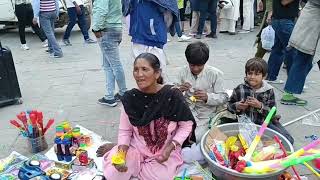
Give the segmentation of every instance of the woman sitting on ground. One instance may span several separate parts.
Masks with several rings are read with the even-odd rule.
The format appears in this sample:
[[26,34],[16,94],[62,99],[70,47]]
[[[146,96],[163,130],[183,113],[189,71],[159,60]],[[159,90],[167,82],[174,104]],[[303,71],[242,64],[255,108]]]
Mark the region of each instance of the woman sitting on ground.
[[[140,179],[160,180],[167,179],[173,179],[179,168],[183,163],[181,152],[181,146],[191,142],[195,140],[194,132],[195,122],[191,112],[181,92],[177,89],[169,85],[162,85],[162,81],[160,63],[158,59],[155,55],[148,53],[144,53],[135,58],[133,74],[136,81],[138,88],[126,92],[121,99],[123,106],[120,119],[118,138],[118,144],[111,149],[106,145],[101,146],[97,152],[97,156],[103,155],[104,176],[109,180],[128,180],[132,177],[136,177]],[[112,157],[119,152],[124,152],[125,165],[116,165],[112,163]]]

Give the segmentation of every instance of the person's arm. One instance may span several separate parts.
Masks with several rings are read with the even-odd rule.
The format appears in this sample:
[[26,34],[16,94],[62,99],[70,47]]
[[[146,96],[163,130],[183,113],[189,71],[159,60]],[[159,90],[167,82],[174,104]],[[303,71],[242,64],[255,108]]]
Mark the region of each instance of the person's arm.
[[281,4],[284,6],[286,6],[295,1],[296,0],[281,0]]
[[59,4],[59,0],[55,0],[56,14],[57,18],[59,18],[59,7],[60,9]]
[[193,123],[190,119],[190,121],[179,121],[178,124],[178,128],[176,133],[174,137],[173,136],[173,141],[175,141],[175,143],[179,143],[176,145],[182,146],[183,142],[188,138],[192,130]]
[[238,87],[234,89],[232,94],[228,101],[227,106],[228,111],[234,114],[237,113],[237,102],[241,101],[240,96],[239,97],[237,93],[238,91]]
[[217,76],[215,82],[212,82],[213,92],[214,93],[207,93],[208,98],[206,104],[209,105],[213,106],[222,105],[226,103],[228,99],[228,96],[223,86],[223,80],[222,76],[224,76],[220,73],[217,73],[216,76]]
[[40,0],[32,0],[32,6],[34,17],[34,18],[38,18],[39,17],[40,9]]
[[276,106],[275,95],[273,89],[270,89],[269,92],[267,100],[265,102],[261,102],[261,109],[258,110],[258,112],[262,114],[262,115],[266,117],[270,110],[273,106]]
[[104,29],[105,27],[105,20],[107,16],[109,9],[109,0],[95,0],[93,6],[93,25],[92,30],[98,32]]
[[129,146],[132,138],[133,131],[133,127],[129,121],[129,120],[128,116],[124,110],[121,110],[120,121],[119,125],[118,138],[118,148],[124,151],[125,152],[127,152]]

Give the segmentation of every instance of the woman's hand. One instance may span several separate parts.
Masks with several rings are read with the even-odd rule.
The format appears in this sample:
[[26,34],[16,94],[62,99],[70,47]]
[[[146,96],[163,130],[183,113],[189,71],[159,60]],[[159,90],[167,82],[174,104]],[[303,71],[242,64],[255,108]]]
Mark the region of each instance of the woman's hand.
[[[126,155],[129,148],[129,146],[125,145],[119,145],[118,147],[118,151],[119,151],[123,152],[125,156],[124,155],[124,160],[126,159]],[[114,167],[120,172],[125,172],[129,169],[128,168],[125,164],[123,165],[121,165],[113,164]]]
[[[157,162],[161,164],[162,163],[168,160],[173,149],[174,151],[175,147],[173,144],[173,143],[169,143],[171,144],[167,145],[162,154],[163,155],[160,155],[156,158]],[[178,144],[176,141],[175,143]]]

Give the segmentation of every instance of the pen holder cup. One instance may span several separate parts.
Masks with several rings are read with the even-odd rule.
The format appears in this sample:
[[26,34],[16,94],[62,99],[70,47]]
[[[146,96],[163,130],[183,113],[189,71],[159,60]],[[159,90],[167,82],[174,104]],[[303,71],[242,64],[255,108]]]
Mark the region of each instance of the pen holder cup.
[[49,147],[48,146],[45,136],[41,136],[37,138],[28,138],[27,142],[29,151],[32,153],[37,153],[45,150]]

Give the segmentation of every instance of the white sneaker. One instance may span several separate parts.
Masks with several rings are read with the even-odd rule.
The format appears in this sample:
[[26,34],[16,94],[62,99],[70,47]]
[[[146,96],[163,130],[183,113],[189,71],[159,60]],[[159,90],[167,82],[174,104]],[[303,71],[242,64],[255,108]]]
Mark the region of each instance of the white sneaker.
[[48,41],[47,38],[44,42],[43,40],[42,47],[44,48],[48,47]]
[[192,38],[185,35],[180,36],[182,37],[178,37],[178,42],[185,42],[190,40]]
[[23,50],[29,50],[29,46],[28,48],[27,44],[22,44],[21,47]]
[[167,42],[170,42],[171,40],[167,38]]

